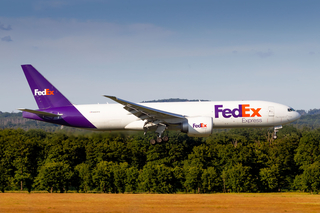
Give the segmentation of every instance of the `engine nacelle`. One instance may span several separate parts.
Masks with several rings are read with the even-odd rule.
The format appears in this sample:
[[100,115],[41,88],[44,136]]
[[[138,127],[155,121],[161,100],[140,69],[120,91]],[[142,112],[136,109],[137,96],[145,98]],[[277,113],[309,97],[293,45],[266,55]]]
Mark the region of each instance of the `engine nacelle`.
[[188,134],[188,136],[195,137],[206,137],[212,134],[213,126],[213,121],[212,117],[190,117],[192,118],[187,118],[187,122],[185,122],[182,124],[181,131]]

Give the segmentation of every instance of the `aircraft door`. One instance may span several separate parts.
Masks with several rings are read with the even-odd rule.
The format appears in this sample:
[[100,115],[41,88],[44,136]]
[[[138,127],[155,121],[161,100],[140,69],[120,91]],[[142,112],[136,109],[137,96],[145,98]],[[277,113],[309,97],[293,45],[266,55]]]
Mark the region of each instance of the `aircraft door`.
[[269,106],[268,109],[268,123],[270,123],[274,122],[275,111],[274,106]]
[[269,119],[271,116],[273,119],[274,115],[274,107],[273,106],[269,106],[268,111],[268,115]]

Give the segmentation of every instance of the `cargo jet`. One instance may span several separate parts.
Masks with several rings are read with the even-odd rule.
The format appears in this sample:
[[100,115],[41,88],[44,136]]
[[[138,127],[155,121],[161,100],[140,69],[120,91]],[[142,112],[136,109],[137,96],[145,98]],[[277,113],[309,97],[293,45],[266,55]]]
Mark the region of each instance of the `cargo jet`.
[[31,65],[21,65],[39,109],[35,110],[31,109],[20,109],[23,113],[23,117],[25,118],[73,127],[92,130],[111,131],[136,130],[145,131],[154,131],[158,136],[150,141],[151,144],[160,143],[169,139],[166,135],[162,136],[165,130],[179,130],[193,137],[206,137],[212,134],[213,128],[236,128],[259,127],[274,127],[274,139],[277,132],[283,125],[292,122],[300,118],[300,114],[292,108],[288,106],[276,103],[263,101],[246,101],[182,102],[160,103],[134,103],[109,95],[103,95],[119,104],[112,104],[78,105],[73,104]]

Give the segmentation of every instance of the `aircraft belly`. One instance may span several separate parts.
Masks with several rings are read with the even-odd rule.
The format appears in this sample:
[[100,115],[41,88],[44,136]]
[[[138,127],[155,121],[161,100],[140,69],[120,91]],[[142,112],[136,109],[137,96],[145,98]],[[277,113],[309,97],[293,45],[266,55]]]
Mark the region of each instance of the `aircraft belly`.
[[81,105],[78,110],[99,130],[124,130],[126,125],[138,119],[133,115],[128,115],[128,112],[120,105],[106,104],[103,104],[99,105]]
[[122,123],[122,120],[120,119],[110,119],[108,120],[104,121],[96,120],[91,122],[98,128],[96,129],[116,130],[120,130],[125,128],[124,127]]
[[143,129],[145,122],[146,121],[140,120],[136,121],[134,121],[130,123],[124,127],[126,130],[143,130]]

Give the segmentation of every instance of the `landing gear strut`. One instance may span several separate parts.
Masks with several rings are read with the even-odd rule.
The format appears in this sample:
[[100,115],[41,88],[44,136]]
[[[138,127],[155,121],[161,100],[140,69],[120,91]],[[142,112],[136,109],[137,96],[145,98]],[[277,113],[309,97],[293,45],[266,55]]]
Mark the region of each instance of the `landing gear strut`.
[[282,128],[282,126],[275,126],[274,129],[273,138],[276,139],[277,139],[277,135],[276,135],[280,128],[281,130]]
[[146,131],[147,133],[149,127],[156,126],[157,128],[155,132],[159,135],[158,136],[156,139],[151,139],[150,142],[151,145],[155,145],[156,143],[160,143],[169,141],[169,137],[165,135],[166,136],[161,137],[162,133],[166,130],[167,126],[165,124],[156,122],[146,122],[145,126],[144,127],[144,134],[146,134]]

